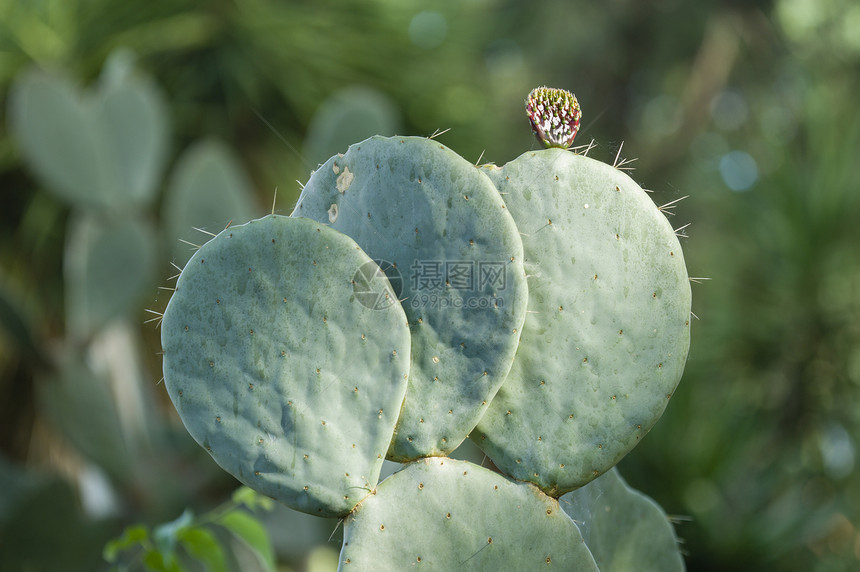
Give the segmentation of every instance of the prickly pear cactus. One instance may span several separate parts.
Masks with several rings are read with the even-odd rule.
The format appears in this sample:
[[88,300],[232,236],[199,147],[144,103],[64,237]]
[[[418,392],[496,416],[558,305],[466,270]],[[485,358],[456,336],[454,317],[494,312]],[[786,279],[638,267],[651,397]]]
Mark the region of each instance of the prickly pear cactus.
[[[615,168],[569,151],[582,114],[573,94],[541,87],[530,94],[526,107],[534,132],[547,149],[526,153],[503,167],[472,165],[436,141],[414,137],[370,138],[331,158],[311,176],[291,217],[270,216],[220,233],[190,258],[163,321],[165,384],[188,430],[222,466],[246,484],[302,511],[345,518],[341,570],[398,570],[419,565],[444,569],[533,569],[552,565],[567,570],[684,569],[674,534],[661,508],[624,485],[612,467],[645,435],[661,415],[680,378],[689,346],[690,289],[680,245],[666,219],[634,181]],[[470,433],[500,472],[445,457]],[[377,484],[385,456],[407,463],[403,469]],[[649,527],[632,527],[620,512],[647,517]],[[496,272],[480,275],[482,264]]]

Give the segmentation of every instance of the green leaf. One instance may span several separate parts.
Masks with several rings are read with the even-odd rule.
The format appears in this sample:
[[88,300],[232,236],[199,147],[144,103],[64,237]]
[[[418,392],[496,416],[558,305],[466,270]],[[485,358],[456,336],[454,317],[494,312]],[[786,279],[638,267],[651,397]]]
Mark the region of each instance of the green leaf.
[[175,550],[176,542],[183,530],[191,526],[194,517],[193,513],[190,509],[186,509],[178,518],[173,521],[159,525],[153,530],[153,537],[157,547],[161,552],[172,555]]
[[237,504],[242,505],[251,510],[255,510],[260,508],[266,511],[271,511],[274,507],[274,501],[270,498],[260,494],[251,488],[246,486],[242,486],[233,493],[232,497],[232,501]]
[[149,535],[147,527],[143,525],[134,525],[126,527],[121,536],[108,542],[105,546],[103,552],[103,556],[105,560],[111,563],[115,562],[120,552],[127,550],[139,544],[142,545],[147,539]]
[[233,502],[239,505],[245,506],[251,509],[255,507],[257,492],[246,486],[242,486],[232,493],[231,498]]
[[188,551],[190,555],[204,563],[210,572],[228,572],[226,557],[223,548],[213,533],[204,528],[194,527],[196,528],[189,528],[179,531],[178,538],[183,547]]
[[147,569],[156,572],[183,572],[183,569],[173,557],[172,555],[165,559],[165,555],[157,550],[151,550],[146,553],[143,558],[143,562]]
[[275,555],[266,530],[262,523],[251,515],[245,512],[237,510],[226,514],[216,522],[226,528],[243,541],[256,553],[267,571],[275,571]]

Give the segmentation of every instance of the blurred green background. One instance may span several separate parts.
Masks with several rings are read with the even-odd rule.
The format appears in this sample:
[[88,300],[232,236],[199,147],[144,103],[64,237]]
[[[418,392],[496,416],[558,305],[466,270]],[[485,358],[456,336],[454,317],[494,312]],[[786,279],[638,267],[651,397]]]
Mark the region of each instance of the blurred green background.
[[[537,84],[575,91],[584,112],[578,143],[597,142],[589,155],[611,163],[617,155],[635,159],[633,176],[660,205],[683,197],[671,221],[689,237],[682,241],[691,277],[711,278],[693,286],[695,321],[687,373],[660,423],[619,466],[629,483],[656,499],[676,519],[689,570],[860,570],[860,473],[856,470],[860,415],[860,184],[855,165],[860,155],[860,4],[852,0],[656,1],[347,0],[150,0],[0,0],[0,182],[0,570],[100,570],[102,545],[131,522],[154,524],[176,518],[187,506],[202,512],[223,502],[237,485],[186,435],[160,381],[158,316],[170,294],[163,290],[193,247],[207,238],[191,226],[213,231],[272,211],[288,214],[312,168],[371,133],[425,135],[451,128],[438,139],[470,160],[502,164],[535,146],[523,110],[523,98]],[[339,537],[335,524],[282,509],[265,517],[283,569],[331,570],[336,565]]]

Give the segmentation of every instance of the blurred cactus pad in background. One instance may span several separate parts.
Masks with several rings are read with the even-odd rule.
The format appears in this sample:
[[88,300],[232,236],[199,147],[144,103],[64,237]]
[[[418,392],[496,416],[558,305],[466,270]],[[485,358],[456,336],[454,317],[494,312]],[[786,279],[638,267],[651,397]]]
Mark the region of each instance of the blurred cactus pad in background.
[[439,569],[727,570],[848,571],[860,567],[860,473],[856,470],[860,415],[860,200],[854,166],[860,146],[858,8],[851,0],[686,3],[486,2],[316,2],[52,0],[0,2],[0,179],[0,570],[359,570],[434,565]]

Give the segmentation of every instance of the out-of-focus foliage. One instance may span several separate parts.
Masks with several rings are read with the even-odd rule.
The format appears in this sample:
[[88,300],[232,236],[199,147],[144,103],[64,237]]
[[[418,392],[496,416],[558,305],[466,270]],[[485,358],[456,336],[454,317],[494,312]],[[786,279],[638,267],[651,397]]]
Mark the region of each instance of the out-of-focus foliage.
[[108,542],[103,551],[104,558],[113,565],[111,569],[120,572],[138,570],[149,570],[169,572],[181,572],[195,569],[193,562],[199,562],[212,572],[223,572],[241,565],[243,570],[248,569],[240,559],[240,546],[249,551],[255,565],[263,572],[275,572],[275,558],[267,530],[254,513],[258,511],[271,511],[275,502],[246,487],[242,487],[233,493],[231,500],[197,517],[187,508],[177,519],[161,524],[150,530],[144,525],[127,526],[120,536]]
[[[157,292],[187,253],[175,248],[177,232],[206,223],[170,221],[180,208],[192,215],[213,181],[232,179],[244,198],[216,199],[244,204],[213,213],[218,220],[241,208],[237,217],[267,213],[277,187],[276,211],[288,211],[315,163],[371,129],[423,135],[451,127],[439,140],[469,159],[503,163],[534,146],[521,103],[531,88],[542,84],[573,90],[584,109],[579,141],[599,143],[589,154],[611,162],[623,141],[622,156],[637,157],[635,176],[661,204],[689,195],[673,209],[676,228],[692,222],[684,248],[691,275],[712,278],[694,288],[693,343],[685,377],[655,432],[621,463],[627,480],[681,519],[689,570],[852,570],[860,566],[860,474],[857,470],[860,419],[860,183],[853,172],[860,141],[855,99],[860,85],[860,6],[850,0],[679,1],[447,0],[438,1],[246,0],[124,2],[119,0],[0,0],[0,193],[0,480],[0,569],[98,570],[101,546],[131,523],[154,524],[172,519],[186,507],[202,514],[221,503],[235,486],[189,439],[165,399],[160,372],[158,333],[144,308],[160,311],[167,297]],[[104,66],[119,47],[137,55],[134,69],[150,78],[161,94],[169,133],[152,168],[153,197],[100,215],[65,203],[54,179],[41,174],[12,120],[12,86],[35,67],[77,89],[106,83]],[[122,221],[157,232],[155,272],[136,258],[114,272],[152,274],[121,319],[108,312],[82,324],[74,314],[99,298],[86,282],[107,280],[85,254],[100,243],[122,252],[109,238]],[[277,510],[266,518],[280,562],[313,566],[339,547],[333,523]],[[236,176],[210,177],[212,161]],[[195,143],[213,137],[223,144]]]

